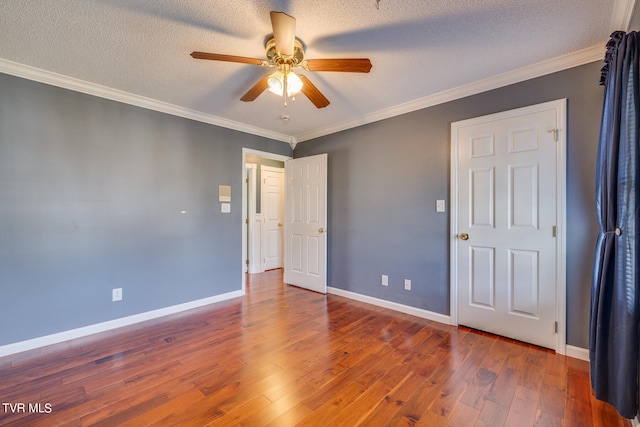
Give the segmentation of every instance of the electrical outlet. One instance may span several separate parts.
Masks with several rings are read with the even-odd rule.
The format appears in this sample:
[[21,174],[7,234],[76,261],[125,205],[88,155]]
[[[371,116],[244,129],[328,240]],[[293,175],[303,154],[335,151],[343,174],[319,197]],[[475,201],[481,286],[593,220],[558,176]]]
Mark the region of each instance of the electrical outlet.
[[382,275],[381,278],[381,285],[384,286],[388,286],[388,275]]
[[436,203],[436,212],[445,212],[445,200],[437,200]]
[[409,279],[404,279],[404,289],[408,291],[412,290],[411,289],[411,280]]
[[112,301],[118,301],[122,300],[122,288],[116,288],[112,289]]

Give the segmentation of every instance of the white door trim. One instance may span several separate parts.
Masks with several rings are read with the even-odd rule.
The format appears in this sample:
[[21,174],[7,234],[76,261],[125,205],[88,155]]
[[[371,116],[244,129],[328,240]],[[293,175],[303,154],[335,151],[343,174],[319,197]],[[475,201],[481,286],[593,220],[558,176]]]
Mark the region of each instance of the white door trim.
[[246,209],[243,209],[243,228],[247,234],[245,236],[245,246],[243,249],[244,259],[250,261],[246,266],[245,272],[253,273],[253,266],[255,262],[255,244],[252,238],[250,241],[249,237],[254,235],[256,216],[255,208],[256,200],[256,187],[257,165],[253,164],[245,164],[247,172],[244,178],[249,179],[249,183],[247,185],[243,184],[243,188],[248,186],[247,192],[248,191],[246,203],[247,203]]
[[557,227],[556,250],[556,313],[558,328],[556,336],[556,353],[566,355],[566,191],[566,138],[567,134],[566,99],[560,99],[554,101],[480,117],[451,124],[451,131],[450,182],[451,186],[450,203],[450,232],[449,236],[450,248],[450,318],[453,325],[458,325],[458,289],[459,283],[457,274],[458,256],[457,240],[458,230],[458,198],[459,188],[458,175],[459,171],[457,129],[463,124],[467,126],[486,121],[490,119],[499,120],[522,114],[523,115],[556,108],[558,128],[556,151],[556,221]]
[[[242,150],[242,164],[241,168],[242,178],[242,207],[243,217],[246,216],[247,208],[247,187],[245,184],[245,179],[247,175],[246,161],[248,155],[253,155],[274,160],[285,161],[293,157],[289,156],[281,155],[243,147]],[[241,287],[242,295],[245,295],[246,291],[246,281],[245,274],[246,260],[245,255],[247,252],[247,227],[242,223],[242,244],[241,275]],[[285,192],[285,201],[286,199],[286,190]]]

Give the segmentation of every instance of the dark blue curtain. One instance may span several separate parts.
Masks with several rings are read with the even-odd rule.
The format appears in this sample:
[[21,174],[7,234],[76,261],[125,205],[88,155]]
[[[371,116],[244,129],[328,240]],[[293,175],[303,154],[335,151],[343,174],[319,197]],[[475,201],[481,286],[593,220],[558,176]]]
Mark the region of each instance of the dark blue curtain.
[[639,255],[636,231],[639,225],[638,199],[639,169],[640,162],[638,146],[639,76],[639,35],[635,32],[614,32],[608,44],[601,81],[605,87],[603,111],[596,174],[596,205],[599,227],[595,258],[591,296],[590,351],[591,382],[596,398],[611,403],[623,417],[632,418],[638,413],[639,349],[639,319],[638,276]]

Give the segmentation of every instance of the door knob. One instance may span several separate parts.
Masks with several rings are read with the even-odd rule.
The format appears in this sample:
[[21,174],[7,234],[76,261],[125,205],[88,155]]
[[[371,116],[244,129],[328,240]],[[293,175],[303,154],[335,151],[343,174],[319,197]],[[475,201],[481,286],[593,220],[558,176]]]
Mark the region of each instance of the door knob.
[[324,232],[324,228],[319,228],[318,232],[319,230],[319,233],[323,233]]
[[278,227],[282,227],[284,225],[282,223],[278,223]]
[[461,233],[460,235],[460,239],[465,241],[469,239],[469,234],[467,233]]

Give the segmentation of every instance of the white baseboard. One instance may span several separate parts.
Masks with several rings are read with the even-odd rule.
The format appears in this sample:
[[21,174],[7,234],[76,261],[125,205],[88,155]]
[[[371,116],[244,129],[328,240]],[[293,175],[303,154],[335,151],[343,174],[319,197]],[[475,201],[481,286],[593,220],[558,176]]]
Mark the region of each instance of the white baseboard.
[[589,357],[589,349],[567,345],[566,348],[566,356],[571,357],[589,362],[590,358]]
[[[412,315],[445,324],[454,325],[450,316],[444,315],[426,310],[413,307],[372,297],[332,287],[327,287],[328,293],[367,303]],[[566,347],[566,356],[589,362],[589,350],[584,348],[568,345]]]
[[389,309],[412,315],[445,324],[452,325],[451,318],[450,316],[437,313],[422,309],[401,304],[372,297],[332,287],[327,287],[328,293],[351,299]]
[[79,328],[32,339],[2,346],[0,346],[0,357],[59,343],[70,340],[142,322],[215,303],[243,296],[241,291],[234,291],[223,294],[164,308],[129,316]]
[[260,268],[260,264],[250,264],[249,270],[249,274],[255,274],[265,272]]
[[[0,357],[6,356],[94,334],[146,321],[192,309],[242,296],[242,291],[234,291],[228,293],[151,311],[84,327],[19,342],[0,346]],[[332,287],[327,287],[328,293],[412,315],[445,324],[453,325],[451,317],[426,310],[368,296]],[[582,360],[589,361],[589,349],[566,345],[566,356]]]

